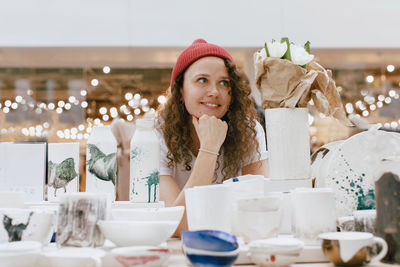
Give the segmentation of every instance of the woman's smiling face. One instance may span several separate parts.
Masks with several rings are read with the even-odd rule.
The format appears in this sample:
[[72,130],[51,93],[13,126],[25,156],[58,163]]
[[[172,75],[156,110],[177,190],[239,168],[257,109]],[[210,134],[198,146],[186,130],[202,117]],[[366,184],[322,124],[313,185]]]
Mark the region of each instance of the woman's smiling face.
[[184,73],[184,79],[182,91],[182,95],[185,106],[188,113],[198,118],[205,114],[221,119],[226,113],[229,107],[231,100],[231,93],[230,80],[224,62],[224,60],[218,57],[209,56],[201,58],[193,63]]

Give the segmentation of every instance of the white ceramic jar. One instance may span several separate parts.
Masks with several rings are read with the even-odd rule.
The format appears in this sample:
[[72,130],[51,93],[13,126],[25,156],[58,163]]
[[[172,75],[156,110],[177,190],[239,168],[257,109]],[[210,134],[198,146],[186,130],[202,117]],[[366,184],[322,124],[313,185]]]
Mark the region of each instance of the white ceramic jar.
[[311,174],[310,159],[309,131],[308,116],[308,108],[272,108],[265,110],[265,118],[269,160],[268,158],[269,168],[269,178],[281,180],[302,179],[309,179]]
[[136,130],[131,140],[130,161],[130,201],[135,202],[145,202],[150,203],[159,201],[159,172],[160,150],[160,142],[156,134],[156,131],[154,127],[154,119],[145,118],[136,120]]

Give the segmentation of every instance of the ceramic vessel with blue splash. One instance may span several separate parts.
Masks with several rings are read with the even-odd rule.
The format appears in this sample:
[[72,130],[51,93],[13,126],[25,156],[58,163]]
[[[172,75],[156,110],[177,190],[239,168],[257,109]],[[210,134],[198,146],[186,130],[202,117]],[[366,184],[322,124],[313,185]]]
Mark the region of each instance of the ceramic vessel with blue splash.
[[239,246],[236,237],[226,232],[214,230],[201,230],[197,231],[186,231],[182,232],[183,247],[185,254],[192,264],[197,267],[206,266],[210,267],[211,266],[220,267],[231,266],[237,258],[239,254]]
[[228,267],[234,264],[239,254],[239,249],[229,252],[216,252],[201,250],[189,249],[184,247],[184,251],[186,256],[194,267]]
[[239,247],[237,241],[236,236],[223,231],[213,230],[201,230],[197,231],[182,231],[182,240],[186,248],[205,250],[217,252],[227,252],[236,250]]

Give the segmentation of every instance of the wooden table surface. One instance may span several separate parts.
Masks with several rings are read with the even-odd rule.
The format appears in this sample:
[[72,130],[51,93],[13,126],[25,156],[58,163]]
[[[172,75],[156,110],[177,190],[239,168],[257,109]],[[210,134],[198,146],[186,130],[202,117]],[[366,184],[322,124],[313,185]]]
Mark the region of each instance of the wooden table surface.
[[[187,260],[183,252],[182,247],[182,243],[180,239],[171,239],[166,242],[168,246],[171,250],[171,255],[166,266],[180,267],[184,267],[191,266],[190,262]],[[308,266],[315,267],[333,267],[335,266],[331,263],[325,262],[327,263],[306,263],[292,264],[291,267],[304,267]],[[400,266],[400,265],[379,263],[371,263],[367,265],[363,265],[366,267],[389,267]],[[233,265],[235,266],[239,266],[243,267],[252,266],[256,266],[252,264],[250,265]]]

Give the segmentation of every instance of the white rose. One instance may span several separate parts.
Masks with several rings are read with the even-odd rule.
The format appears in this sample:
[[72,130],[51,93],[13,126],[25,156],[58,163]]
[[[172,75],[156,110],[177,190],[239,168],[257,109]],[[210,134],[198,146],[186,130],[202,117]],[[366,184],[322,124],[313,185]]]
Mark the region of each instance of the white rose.
[[286,42],[281,43],[273,40],[272,42],[267,42],[267,46],[269,54],[270,57],[277,58],[281,58],[286,52],[288,47],[287,46]]
[[267,55],[266,54],[265,48],[261,49],[261,50],[256,52],[254,55],[254,62],[257,63],[261,62],[266,59]]
[[303,65],[305,65],[314,59],[314,55],[310,54],[306,51],[304,47],[292,44],[290,44],[290,50],[291,60],[294,64],[302,66]]

